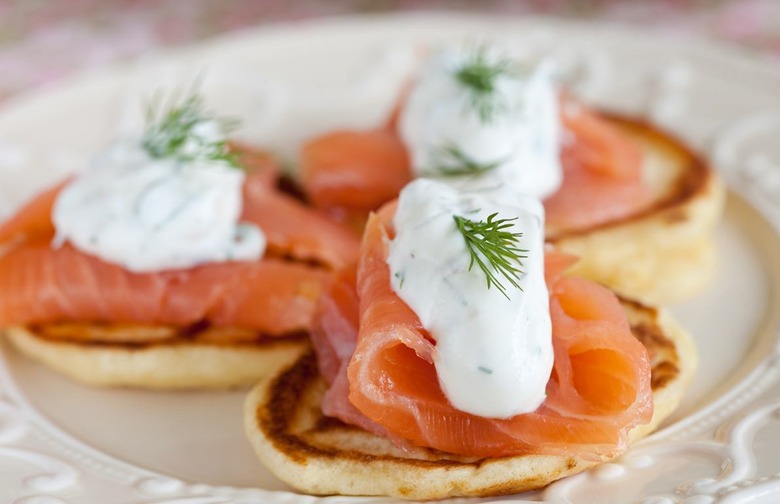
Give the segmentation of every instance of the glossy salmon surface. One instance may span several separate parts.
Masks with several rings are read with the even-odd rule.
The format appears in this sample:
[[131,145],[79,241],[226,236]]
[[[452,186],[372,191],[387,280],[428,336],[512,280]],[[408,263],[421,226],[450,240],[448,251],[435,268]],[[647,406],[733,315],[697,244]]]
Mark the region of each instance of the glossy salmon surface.
[[414,313],[392,290],[386,261],[388,240],[392,239],[391,212],[384,211],[381,217],[374,215],[369,219],[356,272],[342,274],[324,295],[315,324],[320,334],[314,341],[321,369],[331,385],[322,407],[325,413],[364,428],[409,443],[467,456],[490,457],[535,453],[577,456],[593,460],[609,459],[625,450],[630,429],[651,420],[653,410],[649,360],[646,350],[632,335],[625,315],[615,294],[597,284],[561,273],[571,262],[571,258],[549,251],[546,257],[546,274],[550,295],[555,362],[544,403],[535,412],[502,419],[480,417],[454,409],[441,390],[434,366],[435,344]]
[[[548,224],[555,229],[577,231],[620,220],[648,207],[654,196],[643,181],[643,153],[635,141],[599,113],[568,96],[562,96],[560,114],[563,136],[561,151],[563,182],[558,191],[544,201]],[[302,147],[300,179],[304,191],[316,206],[330,211],[352,222],[364,222],[366,214],[393,199],[413,177],[406,148],[394,126],[395,121],[392,117],[385,126],[365,131],[347,130],[331,132],[310,140]]]
[[[263,155],[254,154],[248,163],[252,170],[245,180],[242,221],[258,225],[266,235],[268,246],[265,256],[259,261],[239,261],[206,264],[187,269],[134,274],[118,266],[81,252],[69,244],[55,245],[51,211],[57,195],[66,182],[54,186],[31,200],[0,226],[0,326],[71,321],[154,324],[183,326],[199,323],[255,329],[271,336],[308,330],[320,294],[331,280],[333,270],[355,261],[360,241],[352,232],[276,188],[278,172]],[[242,157],[252,154],[244,151]]]

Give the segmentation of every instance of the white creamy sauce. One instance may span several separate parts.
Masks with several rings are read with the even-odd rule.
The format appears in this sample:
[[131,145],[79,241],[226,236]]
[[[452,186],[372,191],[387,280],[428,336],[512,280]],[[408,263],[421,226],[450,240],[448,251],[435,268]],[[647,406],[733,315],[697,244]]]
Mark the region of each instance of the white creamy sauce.
[[[563,138],[552,62],[546,61],[526,69],[490,48],[479,51],[444,51],[432,59],[415,82],[400,118],[400,134],[409,151],[414,172],[419,178],[402,190],[394,222],[397,234],[390,244],[388,257],[393,289],[417,315],[436,342],[434,362],[443,392],[455,408],[483,417],[504,418],[533,411],[543,402],[553,363],[552,332],[549,308],[549,297],[544,277],[544,210],[540,200],[555,192],[561,184],[560,148]],[[452,216],[456,215],[481,222],[497,211],[502,219],[514,219],[510,232],[522,233],[518,246],[527,251],[517,289],[497,271],[493,271],[506,288],[508,300],[497,287],[487,288],[486,275],[477,264],[469,271],[470,251]],[[463,68],[479,70],[464,77]],[[453,170],[470,173],[453,176]]]
[[[390,243],[388,259],[393,289],[418,316],[436,342],[434,362],[442,389],[454,408],[480,416],[502,418],[533,411],[542,403],[553,362],[548,294],[544,277],[544,211],[539,199],[504,190],[481,192],[461,191],[443,183],[420,178],[403,188],[394,220],[397,235]],[[517,218],[508,231],[522,233],[517,246],[527,250],[527,258],[522,260],[521,291],[503,280],[509,300],[495,287],[487,288],[485,275],[476,264],[469,272],[470,255],[462,233],[457,229],[453,216],[458,215],[473,221],[484,220],[497,211],[499,218]]]
[[[486,178],[520,187],[525,194],[532,195],[542,199],[556,191],[563,179],[559,160],[560,128],[557,91],[554,85],[553,62],[545,61],[525,72],[519,65],[495,78],[493,96],[487,100],[494,110],[486,120],[474,102],[474,90],[458,79],[457,74],[472,59],[474,54],[464,51],[445,51],[436,56],[423,70],[412,90],[400,119],[400,134],[410,153],[413,171],[417,176],[440,177],[443,169],[453,166],[454,161],[447,151],[448,147],[456,147],[467,158],[483,165],[497,165],[484,174]],[[501,62],[501,55],[496,51],[485,51],[485,58],[488,63]]]
[[[243,171],[218,160],[181,161],[176,159],[151,157],[138,140],[116,143],[97,156],[90,167],[62,190],[55,204],[52,217],[56,230],[55,246],[67,240],[80,250],[135,272],[144,272],[191,267],[203,263],[233,260],[253,260],[261,257],[265,249],[265,237],[256,226],[238,223],[242,207]],[[196,142],[212,140],[218,133],[212,124],[199,125],[181,152],[185,154],[198,149]]]

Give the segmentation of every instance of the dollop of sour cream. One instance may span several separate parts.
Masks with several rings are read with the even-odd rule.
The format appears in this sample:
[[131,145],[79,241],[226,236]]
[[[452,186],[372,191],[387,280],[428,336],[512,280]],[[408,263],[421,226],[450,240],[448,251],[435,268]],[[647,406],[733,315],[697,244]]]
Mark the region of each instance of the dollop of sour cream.
[[[400,134],[410,153],[413,171],[417,176],[440,177],[446,169],[459,162],[451,155],[454,146],[460,155],[478,165],[495,166],[484,174],[488,179],[521,187],[525,193],[542,199],[556,191],[562,182],[559,152],[561,131],[558,113],[558,98],[554,83],[554,64],[548,60],[527,69],[503,57],[500,50],[492,49],[479,52],[460,50],[446,50],[436,55],[423,70],[412,90],[400,118]],[[492,92],[482,95],[458,76],[465,67],[476,64],[502,69],[492,78]]]
[[[549,300],[544,275],[544,209],[537,198],[506,191],[482,193],[461,191],[441,182],[420,178],[411,183],[401,191],[394,221],[396,236],[389,244],[388,262],[393,290],[418,316],[422,324],[436,342],[434,361],[442,391],[456,409],[484,417],[503,418],[533,411],[543,402],[553,362]],[[484,220],[493,212],[498,212],[498,218],[516,218],[507,231],[522,233],[517,247],[527,250],[519,283],[522,291],[504,281],[508,299],[495,287],[487,288],[485,275],[476,265],[469,271],[470,255],[462,233],[457,229],[453,216],[458,215],[473,221]]]
[[[200,159],[189,161],[173,158],[153,158],[137,139],[115,143],[96,157],[88,168],[62,190],[55,203],[52,216],[56,231],[55,244],[68,241],[81,250],[134,272],[148,272],[192,267],[203,263],[233,260],[255,260],[263,255],[265,248],[265,238],[260,229],[253,225],[239,223],[242,206],[242,189],[245,173],[221,160]],[[213,125],[204,124],[189,141],[197,142],[200,137],[212,137],[216,134]],[[195,148],[185,145],[183,152],[187,153]]]

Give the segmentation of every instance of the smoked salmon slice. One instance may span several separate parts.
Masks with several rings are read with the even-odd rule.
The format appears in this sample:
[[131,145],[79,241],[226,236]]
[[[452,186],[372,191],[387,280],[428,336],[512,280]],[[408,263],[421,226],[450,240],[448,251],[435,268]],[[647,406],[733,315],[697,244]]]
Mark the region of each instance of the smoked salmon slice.
[[186,326],[205,321],[213,325],[252,328],[272,336],[307,330],[322,288],[328,282],[329,274],[320,268],[275,258],[254,261],[210,264],[185,270],[146,274],[133,274],[116,265],[107,263],[77,250],[68,244],[55,249],[47,242],[38,242],[14,249],[0,257],[0,325],[25,324],[41,324],[70,321],[159,324]]
[[562,97],[561,102],[561,119],[565,134],[561,152],[561,163],[563,171],[563,182],[559,190],[544,201],[548,228],[570,231],[585,230],[602,224],[619,220],[647,208],[652,203],[653,193],[643,181],[643,155],[635,141],[599,114],[569,97]]
[[262,173],[248,178],[244,185],[244,203],[241,220],[255,224],[262,229],[268,242],[268,251],[277,256],[289,256],[297,260],[318,263],[332,269],[338,269],[355,261],[359,247],[359,237],[355,232],[321,213],[307,207],[292,197],[280,192],[273,187],[268,188]]
[[394,130],[385,127],[366,131],[336,131],[311,140],[303,145],[301,153],[301,182],[305,191],[315,205],[324,208],[339,208],[347,210],[368,212],[395,198],[400,191],[412,178],[410,163],[405,146]]
[[328,384],[332,384],[339,373],[343,363],[348,362],[353,354],[357,338],[359,323],[359,301],[355,287],[357,279],[356,263],[339,271],[320,300],[310,336],[317,352],[318,366],[321,374]]
[[25,241],[30,241],[51,239],[55,232],[54,226],[50,218],[43,218],[49,215],[59,192],[66,183],[65,181],[45,190],[28,202],[15,214],[0,225],[0,252],[14,245],[18,245]]
[[406,441],[393,435],[361,413],[348,399],[349,394],[348,367],[350,360],[354,353],[358,336],[359,320],[359,301],[356,290],[357,263],[340,271],[321,297],[310,334],[313,347],[315,351],[319,370],[329,387],[323,398],[321,406],[323,413],[328,416],[345,420],[364,429],[393,440],[400,445],[404,445]]
[[[346,422],[411,443],[465,456],[492,457],[534,453],[577,456],[593,460],[609,459],[627,448],[627,433],[635,426],[650,421],[653,410],[649,360],[646,350],[631,334],[627,319],[616,297],[609,290],[585,280],[560,274],[572,259],[549,251],[547,257],[555,364],[547,388],[547,399],[535,412],[504,419],[489,419],[454,410],[441,391],[432,361],[436,346],[409,307],[392,291],[386,262],[388,241],[394,235],[386,212],[382,218],[372,214],[367,225],[352,293],[347,295],[349,275],[341,277],[324,295],[318,316],[316,326],[329,335],[314,340],[319,362],[332,384],[323,403],[323,411]],[[355,353],[347,359],[342,357],[352,344]],[[337,369],[334,355],[343,359]]]
[[256,224],[266,232],[268,251],[260,261],[213,263],[182,270],[137,274],[79,251],[68,244],[52,246],[55,231],[51,219],[51,210],[62,183],[45,191],[29,202],[0,227],[0,326],[70,321],[185,325],[206,322],[214,325],[251,328],[272,336],[308,330],[322,289],[330,282],[334,270],[356,259],[360,241],[352,232],[275,189],[277,172],[257,155],[254,165],[256,169],[245,181],[243,220]]
[[[599,114],[569,96],[562,96],[560,103],[562,125],[565,131],[561,159],[564,174],[561,188],[544,202],[549,225],[558,230],[582,230],[624,218],[644,209],[651,203],[652,194],[642,179],[642,153],[640,147],[622,131]],[[357,215],[366,215],[394,198],[413,177],[406,148],[395,128],[395,119],[391,118],[384,127],[363,131],[335,131],[310,140],[302,147],[300,177],[303,189],[314,205],[338,214],[348,214],[353,222]]]

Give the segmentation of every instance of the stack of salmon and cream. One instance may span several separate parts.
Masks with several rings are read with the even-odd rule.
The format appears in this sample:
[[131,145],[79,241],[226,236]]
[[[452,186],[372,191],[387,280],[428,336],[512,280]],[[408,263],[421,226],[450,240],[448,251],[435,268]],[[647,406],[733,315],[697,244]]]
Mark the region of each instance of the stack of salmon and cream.
[[340,271],[321,299],[313,324],[313,352],[266,377],[246,399],[246,432],[260,459],[280,478],[304,492],[318,494],[385,495],[414,499],[506,494],[536,488],[622,454],[632,441],[649,433],[676,407],[696,365],[696,353],[691,340],[666,312],[643,303],[690,295],[703,286],[713,263],[710,235],[721,210],[724,189],[703,162],[672,137],[642,122],[597,113],[555,88],[552,63],[522,66],[494,48],[444,51],[427,60],[389,124],[367,131],[336,131],[312,140],[303,148],[302,184],[312,203],[363,231],[358,262]]
[[319,296],[330,283],[335,270],[356,260],[359,241],[354,233],[313,210],[279,189],[281,173],[269,155],[228,142],[229,122],[207,111],[200,97],[190,96],[150,111],[145,130],[134,137],[119,139],[97,155],[86,170],[36,196],[0,227],[0,323],[13,344],[23,352],[73,378],[94,385],[121,385],[160,388],[219,387],[253,384],[270,370],[305,351]]

